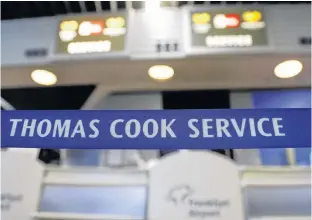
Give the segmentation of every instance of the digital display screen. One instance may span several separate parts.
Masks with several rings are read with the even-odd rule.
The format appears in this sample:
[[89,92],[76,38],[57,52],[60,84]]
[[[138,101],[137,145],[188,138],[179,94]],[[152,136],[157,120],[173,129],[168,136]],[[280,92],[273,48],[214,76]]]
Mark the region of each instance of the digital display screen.
[[266,24],[264,15],[261,10],[231,9],[213,9],[215,10],[200,11],[191,13],[191,43],[192,47],[221,48],[237,48],[259,46],[263,46],[268,45],[267,39]]
[[126,16],[123,14],[114,13],[114,15],[100,15],[92,16],[72,17],[68,17],[59,23],[58,33],[56,49],[56,53],[61,54],[75,54],[98,53],[116,52],[120,52],[124,51],[125,47],[125,38],[127,30],[127,25]]

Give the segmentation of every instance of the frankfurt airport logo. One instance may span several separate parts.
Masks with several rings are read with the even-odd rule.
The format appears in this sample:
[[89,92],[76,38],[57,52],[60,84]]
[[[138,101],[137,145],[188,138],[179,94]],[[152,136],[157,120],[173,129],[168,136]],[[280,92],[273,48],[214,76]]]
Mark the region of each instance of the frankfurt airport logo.
[[188,185],[179,185],[181,186],[176,186],[174,187],[170,190],[169,191],[167,195],[167,200],[176,205],[181,204],[185,204],[187,200],[194,192],[194,190]]
[[[183,185],[176,186],[170,189],[166,197],[166,200],[171,203],[177,208],[182,208],[181,212],[183,212],[190,217],[190,219],[196,218],[197,220],[200,216],[201,219],[209,219],[213,218],[216,219],[221,217],[221,213],[224,209],[228,209],[230,205],[230,199],[206,198],[194,198],[195,190],[187,184]],[[228,212],[227,210],[224,211]]]

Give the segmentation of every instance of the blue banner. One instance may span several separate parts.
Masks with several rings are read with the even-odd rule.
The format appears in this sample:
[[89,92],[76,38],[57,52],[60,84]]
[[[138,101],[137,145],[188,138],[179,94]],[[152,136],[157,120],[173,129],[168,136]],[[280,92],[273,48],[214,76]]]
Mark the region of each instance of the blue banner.
[[87,149],[207,149],[260,148],[311,147],[311,109],[224,109],[222,110],[125,110],[103,111],[68,111],[64,110],[56,111],[2,111],[1,132],[2,147],[34,148]]

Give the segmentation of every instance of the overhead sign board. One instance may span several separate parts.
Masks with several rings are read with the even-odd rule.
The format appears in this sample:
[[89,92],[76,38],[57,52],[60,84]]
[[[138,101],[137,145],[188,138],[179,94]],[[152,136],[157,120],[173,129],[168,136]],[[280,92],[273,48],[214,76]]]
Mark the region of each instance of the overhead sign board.
[[268,44],[265,16],[262,10],[234,8],[229,8],[225,9],[214,9],[195,11],[190,12],[191,38],[191,46],[197,48],[205,47],[206,48],[239,48],[259,46],[264,46]]
[[2,112],[1,128],[2,134],[2,147],[49,148],[62,148],[117,149],[208,149],[257,148],[284,148],[288,146],[297,147],[310,147],[311,139],[311,109],[229,109],[227,110],[156,110],[100,111],[6,111]]
[[113,13],[115,14],[105,15],[81,16],[67,17],[60,21],[58,28],[56,50],[56,54],[76,54],[97,53],[120,52],[124,51],[125,47],[125,38],[127,31],[127,21],[125,13]]

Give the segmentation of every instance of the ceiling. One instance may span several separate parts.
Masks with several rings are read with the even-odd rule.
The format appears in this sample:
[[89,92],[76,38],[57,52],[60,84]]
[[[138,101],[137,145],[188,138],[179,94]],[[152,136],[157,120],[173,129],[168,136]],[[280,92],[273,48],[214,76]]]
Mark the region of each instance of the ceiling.
[[[101,60],[83,61],[72,61],[64,63],[55,63],[43,66],[11,67],[1,68],[1,96],[12,106],[17,109],[91,109],[101,101],[104,96],[112,92],[181,90],[214,89],[240,89],[309,87],[311,80],[310,74],[311,70],[310,56],[300,56],[292,54],[278,55],[259,55],[212,56],[172,60],[160,61]],[[142,1],[129,2],[121,1],[80,1],[1,1],[1,20],[28,18],[74,13],[80,13],[96,11],[110,11],[133,8],[139,8],[144,6]],[[297,59],[303,62],[305,70],[297,77],[286,80],[277,79],[273,74],[273,70],[276,64],[289,59]],[[147,74],[148,67],[157,64],[166,64],[172,66],[175,70],[175,75],[173,79],[166,82],[156,82],[149,78]],[[58,76],[58,82],[56,86],[45,88],[41,87],[33,82],[29,76],[32,71],[39,68],[51,71]],[[172,6],[177,7],[187,4],[203,5],[208,4],[243,4],[247,2],[232,1],[234,2],[208,1],[182,1],[180,2],[163,2],[163,6]],[[262,4],[311,4],[311,2],[269,2],[255,1],[247,3]]]
[[[144,7],[144,1],[1,1],[1,19],[6,20],[13,19],[30,18],[59,15],[76,13],[95,12],[108,11],[112,11],[128,9],[132,8],[137,9]],[[244,4],[311,4],[311,1],[162,1],[162,6],[179,7],[186,5],[205,5],[209,4],[216,5],[225,4],[223,5]]]
[[[43,66],[14,67],[6,68],[2,68],[2,92],[5,96],[8,93],[14,93],[14,95],[7,95],[7,97],[17,96],[24,97],[24,95],[12,92],[18,88],[23,88],[28,87],[33,88],[37,87],[36,92],[32,92],[27,102],[30,102],[36,106],[36,102],[42,102],[45,100],[51,102],[53,95],[50,95],[31,80],[30,74],[34,69],[43,68],[53,72],[58,76],[58,86],[71,85],[68,87],[74,90],[74,86],[83,85],[95,85],[97,86],[89,97],[85,95],[79,95],[86,98],[86,102],[81,103],[82,107],[88,109],[92,108],[102,100],[105,95],[112,92],[129,91],[150,91],[212,89],[250,89],[311,87],[311,65],[310,56],[288,55],[263,55],[259,54],[257,55],[213,56],[205,56],[194,58],[161,61],[141,61],[119,60],[95,61],[97,60],[79,62],[57,63]],[[288,79],[277,79],[273,73],[274,67],[283,60],[296,59],[301,61],[304,67],[303,72],[296,77]],[[164,64],[169,65],[174,68],[175,72],[173,79],[165,82],[158,82],[153,80],[148,76],[147,71],[149,67],[157,64]],[[58,97],[62,98],[69,90],[60,91],[59,94],[51,88],[51,93],[57,93],[54,97]],[[73,97],[78,96],[78,91],[73,91]],[[22,93],[27,90],[18,89]],[[11,103],[12,98],[6,100]],[[85,91],[90,94],[90,89]],[[34,98],[37,94],[40,98]],[[27,108],[32,107],[28,105]]]

